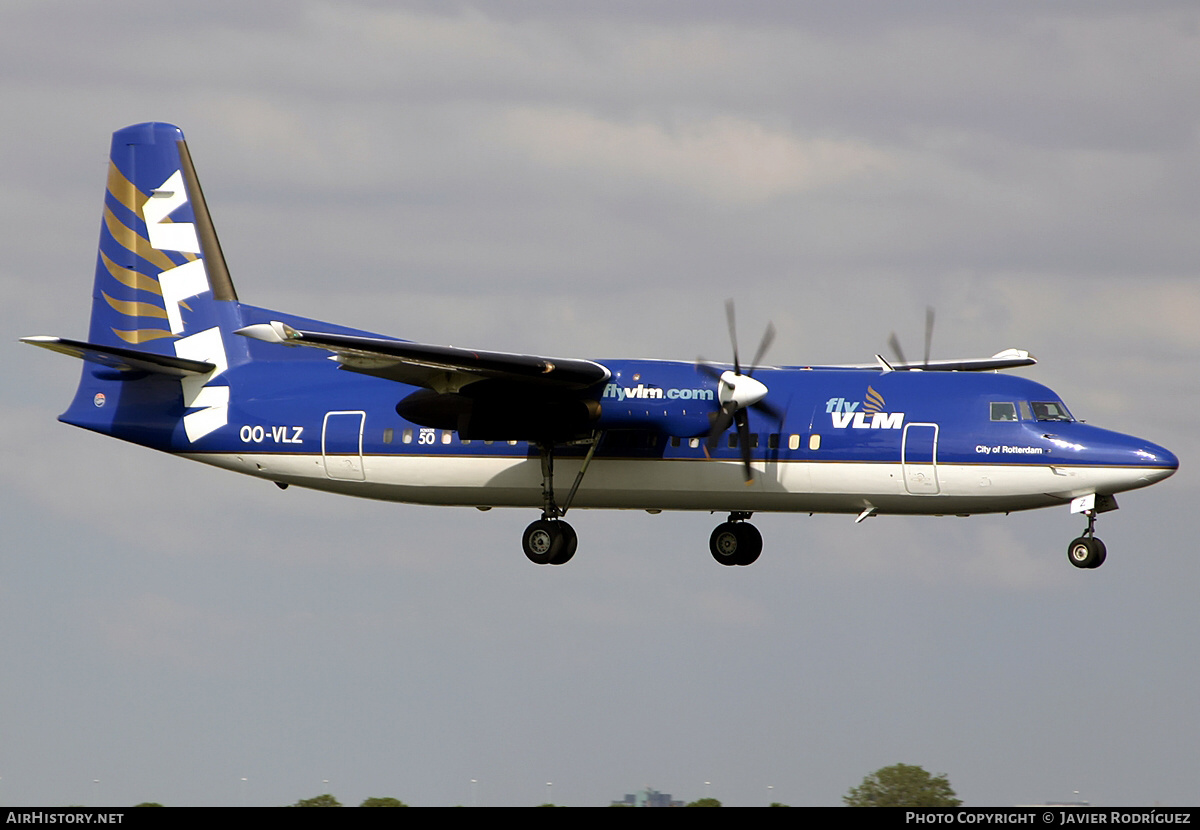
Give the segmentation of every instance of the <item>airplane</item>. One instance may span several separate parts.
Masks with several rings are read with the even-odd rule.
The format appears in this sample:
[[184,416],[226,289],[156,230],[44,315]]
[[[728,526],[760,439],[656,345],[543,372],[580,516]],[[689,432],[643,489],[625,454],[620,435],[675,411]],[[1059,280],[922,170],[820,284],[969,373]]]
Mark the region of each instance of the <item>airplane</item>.
[[541,509],[521,539],[524,553],[534,564],[564,564],[575,555],[579,537],[564,518],[571,508],[710,511],[729,515],[710,535],[709,553],[724,566],[747,566],[759,558],[764,540],[749,520],[755,512],[847,513],[858,521],[882,515],[968,515],[1065,506],[1087,518],[1086,530],[1068,545],[1068,560],[1079,569],[1099,568],[1108,552],[1095,533],[1096,515],[1117,508],[1115,494],[1151,485],[1174,474],[1178,458],[1158,444],[1079,422],[1051,388],[1001,371],[1036,363],[1029,353],[1011,349],[989,358],[929,361],[915,362],[899,359],[843,366],[761,365],[775,330],[769,326],[750,364],[739,360],[732,304],[727,305],[733,363],[639,359],[595,360],[508,353],[416,343],[243,304],[234,288],[182,131],[172,124],[143,122],[113,133],[87,341],[36,335],[22,341],[85,361],[75,397],[61,422],[272,482],[367,498],[422,504]]

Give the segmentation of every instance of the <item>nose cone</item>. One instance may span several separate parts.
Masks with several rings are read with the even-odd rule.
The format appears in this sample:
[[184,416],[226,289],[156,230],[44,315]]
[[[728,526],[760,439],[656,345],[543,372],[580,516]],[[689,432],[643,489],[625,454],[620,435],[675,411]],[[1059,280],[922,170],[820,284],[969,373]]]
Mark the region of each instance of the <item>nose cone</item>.
[[1068,467],[1072,467],[1098,492],[1112,494],[1145,487],[1166,479],[1175,473],[1179,464],[1178,458],[1165,448],[1132,435],[1123,434],[1076,422],[1062,425],[1055,435],[1046,434],[1054,456]]
[[1115,452],[1115,460],[1122,469],[1120,476],[1123,480],[1122,489],[1135,489],[1151,485],[1169,477],[1177,471],[1179,465],[1178,458],[1171,452],[1165,448],[1133,436],[1122,436],[1122,440],[1112,448]]
[[1166,479],[1176,472],[1179,465],[1178,458],[1166,448],[1144,441],[1134,450],[1133,454],[1140,464],[1146,465],[1144,472],[1144,479],[1146,484],[1151,484]]

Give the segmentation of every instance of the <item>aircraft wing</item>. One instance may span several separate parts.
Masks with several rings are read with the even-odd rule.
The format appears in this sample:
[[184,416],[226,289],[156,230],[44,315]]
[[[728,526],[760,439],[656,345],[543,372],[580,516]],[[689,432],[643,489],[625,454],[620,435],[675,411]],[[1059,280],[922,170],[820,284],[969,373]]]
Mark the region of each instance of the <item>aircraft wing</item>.
[[439,393],[456,392],[468,384],[485,379],[495,379],[567,389],[582,389],[607,380],[612,374],[604,365],[588,360],[550,358],[530,355],[490,352],[372,337],[298,330],[284,323],[274,321],[240,328],[236,333],[261,341],[289,346],[306,346],[330,351],[343,369],[431,389]]
[[832,366],[824,366],[819,368],[856,369],[881,369],[885,372],[892,371],[991,371],[1035,365],[1038,361],[1026,351],[1015,349],[1007,349],[988,358],[976,358],[941,360],[932,360],[927,363],[899,362],[889,362],[880,355],[876,355],[876,363],[868,364],[855,364]]

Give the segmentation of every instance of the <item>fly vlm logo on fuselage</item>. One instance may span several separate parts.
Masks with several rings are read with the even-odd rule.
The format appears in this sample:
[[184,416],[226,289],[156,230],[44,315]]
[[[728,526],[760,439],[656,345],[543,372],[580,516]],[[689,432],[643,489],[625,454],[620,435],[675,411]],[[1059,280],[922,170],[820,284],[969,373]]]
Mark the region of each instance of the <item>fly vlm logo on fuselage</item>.
[[866,394],[866,401],[849,401],[844,398],[831,398],[827,401],[826,412],[831,415],[833,427],[837,429],[853,428],[858,429],[902,429],[905,412],[884,412],[885,399],[869,385]]
[[607,383],[601,397],[606,398],[614,398],[622,402],[628,399],[650,399],[657,400],[661,399],[680,400],[714,400],[714,391],[710,389],[698,388],[684,388],[649,386],[639,383],[633,387],[627,387],[614,383]]

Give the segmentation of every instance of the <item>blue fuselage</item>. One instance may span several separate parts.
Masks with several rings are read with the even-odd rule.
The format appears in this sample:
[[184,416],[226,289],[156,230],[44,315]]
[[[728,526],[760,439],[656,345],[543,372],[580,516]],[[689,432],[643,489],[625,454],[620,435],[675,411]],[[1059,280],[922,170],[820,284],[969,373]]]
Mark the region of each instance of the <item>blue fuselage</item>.
[[[1144,486],[1172,474],[1179,462],[1171,452],[1150,442],[1075,421],[1052,389],[1026,379],[1006,374],[786,367],[758,369],[754,376],[770,390],[767,400],[780,417],[749,411],[750,456],[758,479],[748,487],[741,476],[742,456],[735,429],[706,442],[718,406],[717,382],[690,363],[652,360],[604,360],[612,377],[566,397],[594,404],[576,438],[602,433],[593,464],[576,497],[576,506],[654,509],[860,511],[870,506],[881,513],[961,513],[1005,511],[1060,504],[1089,492],[1109,494]],[[194,441],[184,431],[180,381],[154,374],[136,380],[88,363],[77,399],[63,420],[132,441],[283,483],[399,501],[486,506],[528,506],[540,504],[542,478],[535,435],[472,437],[446,422],[435,426],[402,417],[396,408],[417,388],[345,370],[318,352],[224,336],[230,364],[218,381],[229,388],[226,423]],[[585,449],[560,440],[560,475],[573,475]],[[509,407],[559,406],[531,386],[527,401],[508,399]],[[243,319],[259,311],[242,306]]]

